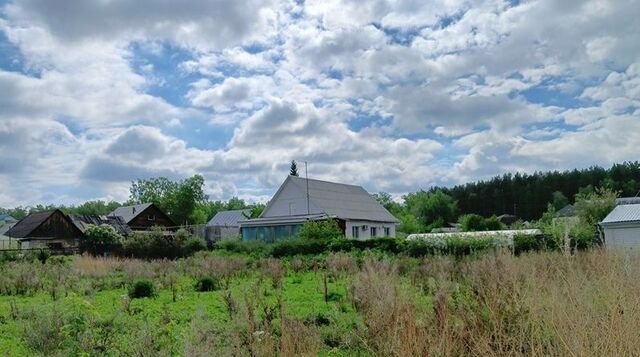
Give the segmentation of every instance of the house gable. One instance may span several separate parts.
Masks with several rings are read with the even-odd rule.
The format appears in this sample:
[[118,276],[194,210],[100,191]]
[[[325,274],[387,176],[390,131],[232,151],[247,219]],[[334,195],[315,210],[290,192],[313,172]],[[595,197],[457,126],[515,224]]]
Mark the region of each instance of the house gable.
[[325,212],[311,200],[309,202],[309,212],[307,212],[307,194],[305,190],[297,185],[293,182],[290,175],[281,186],[270,201],[260,217],[261,218],[293,216],[312,214],[321,214]]
[[135,217],[128,221],[128,226],[133,230],[145,230],[149,229],[154,226],[169,227],[175,227],[176,223],[154,204],[152,204],[144,209],[136,213]]

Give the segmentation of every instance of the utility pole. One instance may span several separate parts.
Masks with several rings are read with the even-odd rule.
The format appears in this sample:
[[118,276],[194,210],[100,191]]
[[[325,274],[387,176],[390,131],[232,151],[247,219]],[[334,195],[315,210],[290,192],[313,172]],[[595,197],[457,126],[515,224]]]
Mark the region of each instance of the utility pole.
[[310,213],[309,196],[309,185],[308,176],[307,161],[305,161],[305,171],[306,185],[306,189],[307,207],[307,215],[311,214]]

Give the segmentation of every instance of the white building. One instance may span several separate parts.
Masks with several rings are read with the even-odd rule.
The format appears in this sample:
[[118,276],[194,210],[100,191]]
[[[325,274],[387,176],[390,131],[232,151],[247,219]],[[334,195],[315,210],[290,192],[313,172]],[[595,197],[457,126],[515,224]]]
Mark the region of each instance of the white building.
[[640,204],[618,204],[604,219],[600,224],[600,226],[604,234],[604,238],[605,246],[616,248],[632,248],[640,246]]
[[394,216],[381,205],[363,188],[359,186],[336,183],[312,179],[307,179],[289,175],[268,204],[259,218],[241,222],[242,235],[244,240],[258,240],[272,241],[295,236],[300,228],[306,221],[331,219],[335,220],[348,238],[363,239],[374,237],[395,237],[397,220]]

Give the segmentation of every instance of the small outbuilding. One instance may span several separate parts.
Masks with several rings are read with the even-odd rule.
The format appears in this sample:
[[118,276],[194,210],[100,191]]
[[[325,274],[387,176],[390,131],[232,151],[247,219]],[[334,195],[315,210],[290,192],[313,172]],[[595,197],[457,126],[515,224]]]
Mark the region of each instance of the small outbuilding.
[[248,219],[251,210],[247,209],[243,209],[241,210],[231,210],[218,212],[207,224],[207,230],[212,231],[211,240],[215,242],[220,240],[239,237],[240,233],[240,222]]
[[31,214],[18,222],[5,233],[7,236],[18,239],[21,243],[22,248],[43,248],[60,249],[73,247],[77,247],[80,239],[83,235],[82,231],[78,228],[70,218],[60,210],[56,209]]
[[638,204],[619,204],[607,215],[599,225],[604,235],[604,243],[607,248],[634,248],[640,246],[640,203]]
[[156,226],[168,228],[176,228],[176,224],[172,219],[153,203],[142,204],[119,207],[109,214],[110,217],[115,216],[122,217],[125,223],[129,226],[132,231],[146,231]]

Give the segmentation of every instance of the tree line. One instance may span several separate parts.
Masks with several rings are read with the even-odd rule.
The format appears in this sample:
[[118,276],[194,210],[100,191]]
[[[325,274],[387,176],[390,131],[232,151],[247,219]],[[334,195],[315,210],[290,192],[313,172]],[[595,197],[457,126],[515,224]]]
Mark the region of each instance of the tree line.
[[[635,196],[640,190],[640,161],[617,164],[608,169],[599,166],[564,171],[536,172],[532,174],[510,173],[487,180],[449,187],[434,187],[405,195],[401,202],[394,201],[388,193],[380,192],[373,196],[401,221],[397,231],[408,233],[430,231],[458,221],[461,216],[472,214],[488,217],[504,214],[513,214],[523,220],[537,220],[546,212],[550,203],[557,210],[570,203],[574,203],[576,195],[589,193],[601,187],[616,192],[621,196]],[[174,181],[163,177],[132,181],[130,188],[130,198],[125,202],[89,201],[76,206],[41,205],[0,210],[20,219],[33,212],[58,208],[66,213],[86,215],[92,214],[106,215],[119,206],[151,202],[155,203],[178,224],[204,224],[220,211],[242,209],[250,209],[249,218],[257,217],[265,207],[261,204],[250,204],[236,197],[226,201],[211,201],[204,192],[204,178],[198,174],[185,179]],[[298,174],[296,163],[292,161],[289,174]]]

